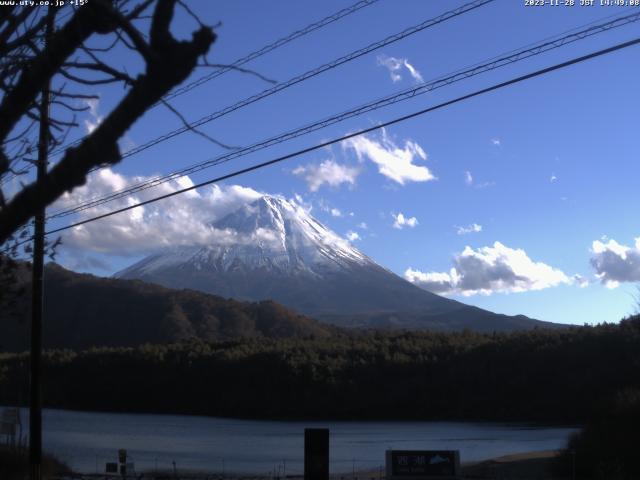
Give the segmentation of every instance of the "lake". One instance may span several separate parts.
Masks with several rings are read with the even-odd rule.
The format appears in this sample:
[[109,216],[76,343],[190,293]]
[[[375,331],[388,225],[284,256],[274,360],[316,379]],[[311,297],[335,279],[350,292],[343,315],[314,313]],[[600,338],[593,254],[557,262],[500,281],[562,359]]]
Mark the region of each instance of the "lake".
[[[480,460],[520,452],[556,449],[564,447],[569,435],[578,428],[492,423],[368,421],[349,422],[343,421],[310,422],[292,421],[263,421],[208,417],[171,415],[106,413],[45,409],[43,413],[43,442],[45,451],[55,454],[77,471],[85,473],[104,472],[105,462],[117,462],[117,449],[127,448],[130,461],[134,462],[137,472],[154,468],[171,469],[174,460],[179,470],[187,469],[223,472],[266,474],[274,471],[289,474],[303,473],[303,432],[306,427],[330,428],[330,467],[332,473],[378,468],[384,464],[384,452],[388,449],[460,449],[462,462]],[[27,432],[28,411],[22,408],[22,418]]]

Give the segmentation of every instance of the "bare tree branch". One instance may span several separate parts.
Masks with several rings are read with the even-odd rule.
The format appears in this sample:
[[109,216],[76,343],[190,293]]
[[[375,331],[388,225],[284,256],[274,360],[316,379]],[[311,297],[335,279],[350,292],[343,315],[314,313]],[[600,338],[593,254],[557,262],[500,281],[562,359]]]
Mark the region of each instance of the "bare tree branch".
[[[77,146],[68,148],[62,158],[44,177],[41,182],[35,182],[25,187],[10,200],[0,211],[0,244],[6,241],[19,227],[27,222],[37,208],[51,203],[65,192],[85,183],[87,174],[95,167],[117,163],[121,158],[118,141],[145,111],[157,102],[171,89],[185,80],[198,64],[198,59],[206,54],[216,37],[211,27],[202,27],[194,32],[190,41],[177,41],[170,31],[176,0],[157,0],[150,28],[150,43],[146,43],[148,51],[142,55],[146,62],[145,72],[137,77],[124,97],[97,128]],[[65,60],[87,40],[91,33],[106,33],[118,28],[131,31],[130,20],[115,10],[108,0],[93,0],[78,11],[69,22],[55,34],[50,44],[30,65],[40,76],[28,75],[19,79],[14,90],[7,95],[0,106],[0,140],[4,138],[36,98],[43,78],[61,72]],[[42,59],[46,55],[49,61]]]
[[28,16],[32,14],[32,9],[27,8],[23,8],[17,15],[13,15],[12,11],[4,20],[7,22],[7,26],[5,27],[0,35],[0,52],[6,51],[6,47],[7,43],[11,37],[28,17]]
[[[36,36],[36,32],[40,31],[46,23],[46,16],[43,16],[38,22],[34,24],[26,31],[14,40],[10,42],[4,41],[0,38],[0,55],[15,49],[22,45],[25,45],[28,39],[32,39]],[[10,38],[12,31],[2,31],[2,37]],[[23,13],[29,14],[29,9],[25,8]]]
[[225,69],[232,70],[247,74],[253,75],[266,82],[273,84],[277,84],[276,80],[269,78],[253,70],[240,67],[232,65],[224,64],[212,64],[205,60],[203,63],[198,65],[198,67],[209,67],[219,69]]
[[58,72],[63,62],[94,32],[102,33],[107,31],[108,23],[104,20],[110,10],[110,6],[108,0],[93,0],[78,10],[71,20],[60,30],[55,33],[49,45],[31,61],[12,90],[4,97],[0,107],[0,140],[5,138],[13,128],[24,112],[35,100],[45,82]]
[[181,0],[178,0],[178,4],[187,12],[187,14],[197,22],[201,28],[206,26],[193,11],[192,11],[190,7]]
[[[66,78],[80,84],[87,85],[100,85],[104,84],[117,83],[123,81],[128,84],[129,83],[133,83],[133,79],[127,76],[126,78],[120,78],[114,77],[98,79],[91,79],[83,78],[69,72],[65,68],[61,68],[59,73]],[[97,66],[95,69],[98,70]]]
[[152,4],[154,0],[146,0],[134,8],[131,12],[126,15],[126,18],[131,21],[138,18],[142,18],[139,16]]
[[207,134],[199,130],[192,126],[180,112],[176,109],[167,101],[161,98],[160,101],[165,106],[180,119],[184,126],[190,131],[208,140],[216,145],[229,150],[236,150],[241,147],[235,146],[230,146],[219,141],[213,138]]
[[121,15],[116,11],[114,11],[119,25],[131,40],[133,44],[130,44],[121,38],[123,42],[127,47],[140,53],[144,57],[147,62],[152,61],[153,52],[142,35],[132,23],[128,19]]
[[74,94],[66,93],[60,90],[52,90],[52,94],[57,97],[86,100],[99,100],[99,95],[83,94]]
[[76,112],[85,112],[89,110],[90,110],[90,106],[87,105],[79,107],[74,106],[69,104],[69,103],[59,100],[53,100],[52,99],[51,104],[59,105],[71,111]]

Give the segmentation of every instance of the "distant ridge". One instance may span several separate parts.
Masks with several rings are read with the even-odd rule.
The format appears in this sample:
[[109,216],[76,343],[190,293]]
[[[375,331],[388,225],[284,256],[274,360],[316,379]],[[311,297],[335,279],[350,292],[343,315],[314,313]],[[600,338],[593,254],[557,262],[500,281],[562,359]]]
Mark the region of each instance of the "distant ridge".
[[[199,339],[206,341],[221,341],[245,338],[290,338],[321,337],[330,335],[336,329],[293,312],[272,301],[256,303],[240,302],[190,290],[174,290],[140,281],[103,278],[72,272],[54,264],[48,264],[45,270],[44,327],[44,345],[46,349],[59,348],[82,349],[105,346],[134,346],[146,343],[163,344]],[[28,348],[28,299],[26,295],[21,300],[18,316],[8,318],[0,312],[0,351],[22,351]]]
[[556,326],[554,324],[517,316],[500,315],[445,298],[419,288],[379,265],[310,215],[308,211],[295,203],[279,197],[266,195],[241,207],[212,225],[216,229],[230,233],[233,240],[206,245],[173,247],[151,255],[116,274],[116,278],[139,279],[173,288],[187,288],[233,298],[256,301],[271,299],[306,315],[341,326],[446,330],[506,331]]

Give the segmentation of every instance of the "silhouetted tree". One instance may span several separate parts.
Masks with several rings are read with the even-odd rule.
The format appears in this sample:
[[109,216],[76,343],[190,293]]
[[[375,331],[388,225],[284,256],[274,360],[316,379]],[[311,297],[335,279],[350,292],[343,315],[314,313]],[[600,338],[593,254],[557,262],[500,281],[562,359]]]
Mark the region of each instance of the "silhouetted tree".
[[[91,0],[79,6],[52,7],[16,5],[0,5],[0,308],[5,311],[12,306],[23,291],[14,287],[20,283],[20,272],[12,258],[30,255],[30,220],[38,210],[52,203],[65,192],[85,183],[88,173],[97,167],[115,164],[121,160],[118,141],[149,108],[161,101],[184,122],[183,117],[161,97],[186,79],[198,65],[198,59],[205,57],[216,37],[212,28],[203,24],[181,0]],[[90,133],[74,143],[65,143],[70,131],[78,126],[77,113],[88,110],[99,97],[95,95],[96,85],[121,84],[124,91],[119,102]],[[22,182],[38,151],[40,122],[47,129],[47,150],[59,154],[58,162],[38,181]],[[170,33],[176,7],[182,7],[198,24],[190,40],[178,40]],[[46,83],[51,84],[50,113],[47,122],[41,122],[40,102]],[[128,63],[130,69],[139,73],[131,75],[116,63],[116,50],[129,51],[137,60]],[[53,260],[59,239],[44,243],[46,251]],[[20,188],[7,197],[3,189],[10,184],[13,189],[19,180]],[[54,25],[47,36],[47,23]]]
[[[287,334],[270,337],[253,335],[251,327],[243,337],[214,343],[197,338],[174,344],[103,347],[86,351],[57,350],[46,353],[48,405],[52,407],[275,418],[306,418],[539,421],[577,424],[596,418],[582,450],[589,456],[589,449],[604,431],[616,441],[615,455],[630,458],[635,452],[640,385],[640,316],[616,324],[491,335],[471,333],[336,331],[320,336]],[[0,404],[15,404],[26,366],[24,353],[0,354]],[[249,317],[252,309],[264,310],[260,305],[248,304],[239,310],[237,304],[228,306]],[[226,309],[213,309],[220,319],[235,317]],[[228,339],[231,332],[222,328],[218,338]],[[185,314],[189,314],[188,302],[181,301]],[[252,325],[269,322],[268,315]],[[631,449],[621,449],[626,438]],[[616,408],[611,407],[614,396]]]
[[[168,92],[187,78],[207,52],[216,38],[212,28],[202,24],[180,0],[91,0],[80,6],[71,8],[11,6],[0,6],[0,181],[21,173],[24,161],[33,161],[31,157],[37,149],[37,141],[32,133],[39,122],[38,100],[47,81],[52,81],[52,105],[57,106],[56,112],[67,111],[69,115],[53,115],[48,123],[50,148],[60,147],[69,129],[76,126],[75,113],[88,107],[78,107],[78,100],[97,99],[90,89],[103,84],[122,84],[124,93],[118,104],[91,133],[62,152],[60,159],[40,181],[25,185],[8,200],[0,193],[0,245],[5,244],[41,208],[52,203],[62,194],[84,183],[89,172],[96,167],[114,164],[122,160],[117,142],[133,124]],[[200,24],[190,40],[177,40],[170,32],[176,6],[184,7]],[[140,59],[140,73],[134,77],[114,64],[108,53],[119,47],[132,50]],[[48,16],[53,16],[56,27],[48,41],[44,41]],[[68,18],[64,12],[73,12]]]

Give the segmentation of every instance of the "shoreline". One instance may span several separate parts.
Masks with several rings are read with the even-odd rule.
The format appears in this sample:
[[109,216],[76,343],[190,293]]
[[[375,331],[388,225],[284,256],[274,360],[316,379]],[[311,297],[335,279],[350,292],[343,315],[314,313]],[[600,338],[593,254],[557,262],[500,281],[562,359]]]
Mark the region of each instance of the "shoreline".
[[[501,417],[496,418],[480,416],[476,417],[453,416],[449,417],[436,417],[380,416],[364,416],[358,419],[351,416],[266,416],[256,415],[252,416],[193,413],[179,411],[161,410],[156,411],[129,409],[96,409],[73,406],[55,406],[43,405],[43,410],[77,413],[89,413],[113,415],[166,416],[211,419],[217,420],[266,422],[290,422],[294,423],[313,422],[359,423],[364,422],[391,423],[413,423],[417,422],[432,423],[452,423],[527,426],[547,428],[582,428],[586,421],[535,420],[537,419],[515,417],[511,418]],[[17,408],[28,415],[29,406],[25,404],[0,404],[0,411],[5,408]]]
[[558,457],[562,454],[563,450],[545,450],[539,451],[525,452],[507,455],[483,461],[466,463],[462,465],[462,478],[478,478],[476,479],[504,478],[528,480],[538,479],[551,480],[564,480],[570,477],[559,474],[556,472],[558,464]]
[[[556,458],[561,454],[563,450],[542,450],[516,453],[479,461],[466,462],[462,463],[460,479],[482,479],[509,478],[525,480],[543,479],[548,480],[564,480],[570,478],[554,473],[553,469]],[[244,473],[188,471],[178,469],[176,478],[173,471],[164,470],[155,472],[151,471],[142,472],[144,478],[151,479],[155,478],[160,479],[175,478],[181,480],[295,480],[304,478],[304,474],[292,474],[284,476]],[[330,473],[329,478],[333,480],[383,480],[385,476],[384,466],[383,468],[359,470],[344,472]],[[80,478],[96,478],[95,474],[86,474]]]

